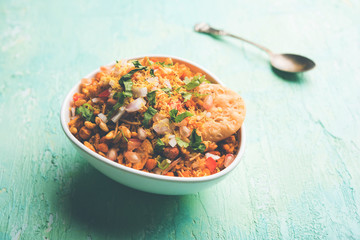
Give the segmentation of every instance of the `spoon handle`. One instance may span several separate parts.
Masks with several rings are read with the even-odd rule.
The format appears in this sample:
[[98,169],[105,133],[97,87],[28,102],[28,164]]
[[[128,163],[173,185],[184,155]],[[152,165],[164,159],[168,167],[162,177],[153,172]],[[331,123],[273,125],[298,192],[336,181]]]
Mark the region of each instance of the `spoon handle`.
[[269,49],[263,46],[251,41],[246,39],[239,36],[234,35],[230,33],[226,32],[222,30],[216,29],[205,23],[195,24],[194,30],[198,32],[210,34],[222,36],[229,36],[243,41],[255,46],[271,55],[272,53]]

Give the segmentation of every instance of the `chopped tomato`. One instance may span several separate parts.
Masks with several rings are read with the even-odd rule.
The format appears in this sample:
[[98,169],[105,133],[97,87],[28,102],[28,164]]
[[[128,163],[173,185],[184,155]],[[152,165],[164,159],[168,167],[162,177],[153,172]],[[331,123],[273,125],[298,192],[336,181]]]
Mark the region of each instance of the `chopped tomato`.
[[179,101],[172,102],[169,104],[172,110],[173,109],[177,109],[179,112],[182,108],[182,106],[181,101],[177,100]]
[[102,98],[107,98],[110,94],[110,93],[109,89],[108,89],[104,91],[99,94],[99,97]]
[[73,96],[73,101],[75,102],[82,98],[84,98],[84,94],[79,93],[75,93]]
[[217,165],[215,160],[212,158],[210,157],[206,159],[206,164],[205,164],[208,169],[212,172],[215,170],[216,166]]

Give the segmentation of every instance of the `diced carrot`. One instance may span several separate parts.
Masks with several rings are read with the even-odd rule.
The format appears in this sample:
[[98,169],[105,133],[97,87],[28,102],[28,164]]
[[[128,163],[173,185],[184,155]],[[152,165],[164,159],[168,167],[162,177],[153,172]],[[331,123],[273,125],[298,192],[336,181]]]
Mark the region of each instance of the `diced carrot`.
[[169,172],[165,175],[168,176],[174,176],[174,173],[173,172]]

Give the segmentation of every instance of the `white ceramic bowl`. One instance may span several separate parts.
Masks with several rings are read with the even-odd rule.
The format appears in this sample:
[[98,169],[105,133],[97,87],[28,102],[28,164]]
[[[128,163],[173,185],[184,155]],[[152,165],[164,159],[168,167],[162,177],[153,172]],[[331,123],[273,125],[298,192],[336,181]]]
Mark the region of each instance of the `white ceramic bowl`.
[[[190,178],[191,177],[173,177],[153,174],[144,172],[127,167],[112,161],[92,151],[86,147],[71,134],[68,127],[68,123],[70,119],[69,107],[74,93],[79,91],[80,80],[70,91],[67,95],[62,105],[60,115],[62,128],[66,135],[82,157],[86,159],[89,163],[105,175],[118,182],[129,187],[139,190],[152,193],[170,195],[181,195],[195,193],[214,185],[224,179],[239,163],[244,152],[245,142],[245,136],[244,123],[239,132],[240,146],[235,159],[231,165],[220,172],[210,176]],[[204,68],[190,61],[181,58],[170,56],[156,56],[152,55],[148,57],[153,57],[160,59],[172,58],[173,62],[184,63],[193,71],[202,73],[206,75],[208,80],[212,82],[222,84],[217,77]],[[95,75],[100,70],[98,69],[85,76],[89,78]],[[143,56],[126,59],[139,59],[145,57]]]

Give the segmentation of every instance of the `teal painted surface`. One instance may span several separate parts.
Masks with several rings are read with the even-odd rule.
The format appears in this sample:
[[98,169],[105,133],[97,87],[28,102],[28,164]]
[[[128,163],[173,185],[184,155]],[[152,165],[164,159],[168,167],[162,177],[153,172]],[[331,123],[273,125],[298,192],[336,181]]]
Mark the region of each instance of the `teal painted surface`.
[[[0,239],[252,239],[360,239],[360,160],[360,5],[358,1],[348,0],[292,1],[274,0],[212,2],[204,1],[126,1],[77,1],[37,2],[4,0],[0,2],[0,113]],[[172,197],[147,194],[124,187],[103,176],[78,156],[62,132],[59,122],[60,105],[67,92],[83,76],[99,66],[123,57],[147,54],[177,55],[201,64],[219,76],[221,80],[241,94],[247,103],[247,149],[243,161],[231,176],[217,186],[195,195]],[[274,74],[267,63],[266,56],[253,47],[231,39],[217,39],[192,32],[193,24],[202,21],[208,22],[263,44],[274,51],[299,53],[314,59],[318,66],[311,72],[286,80]]]

